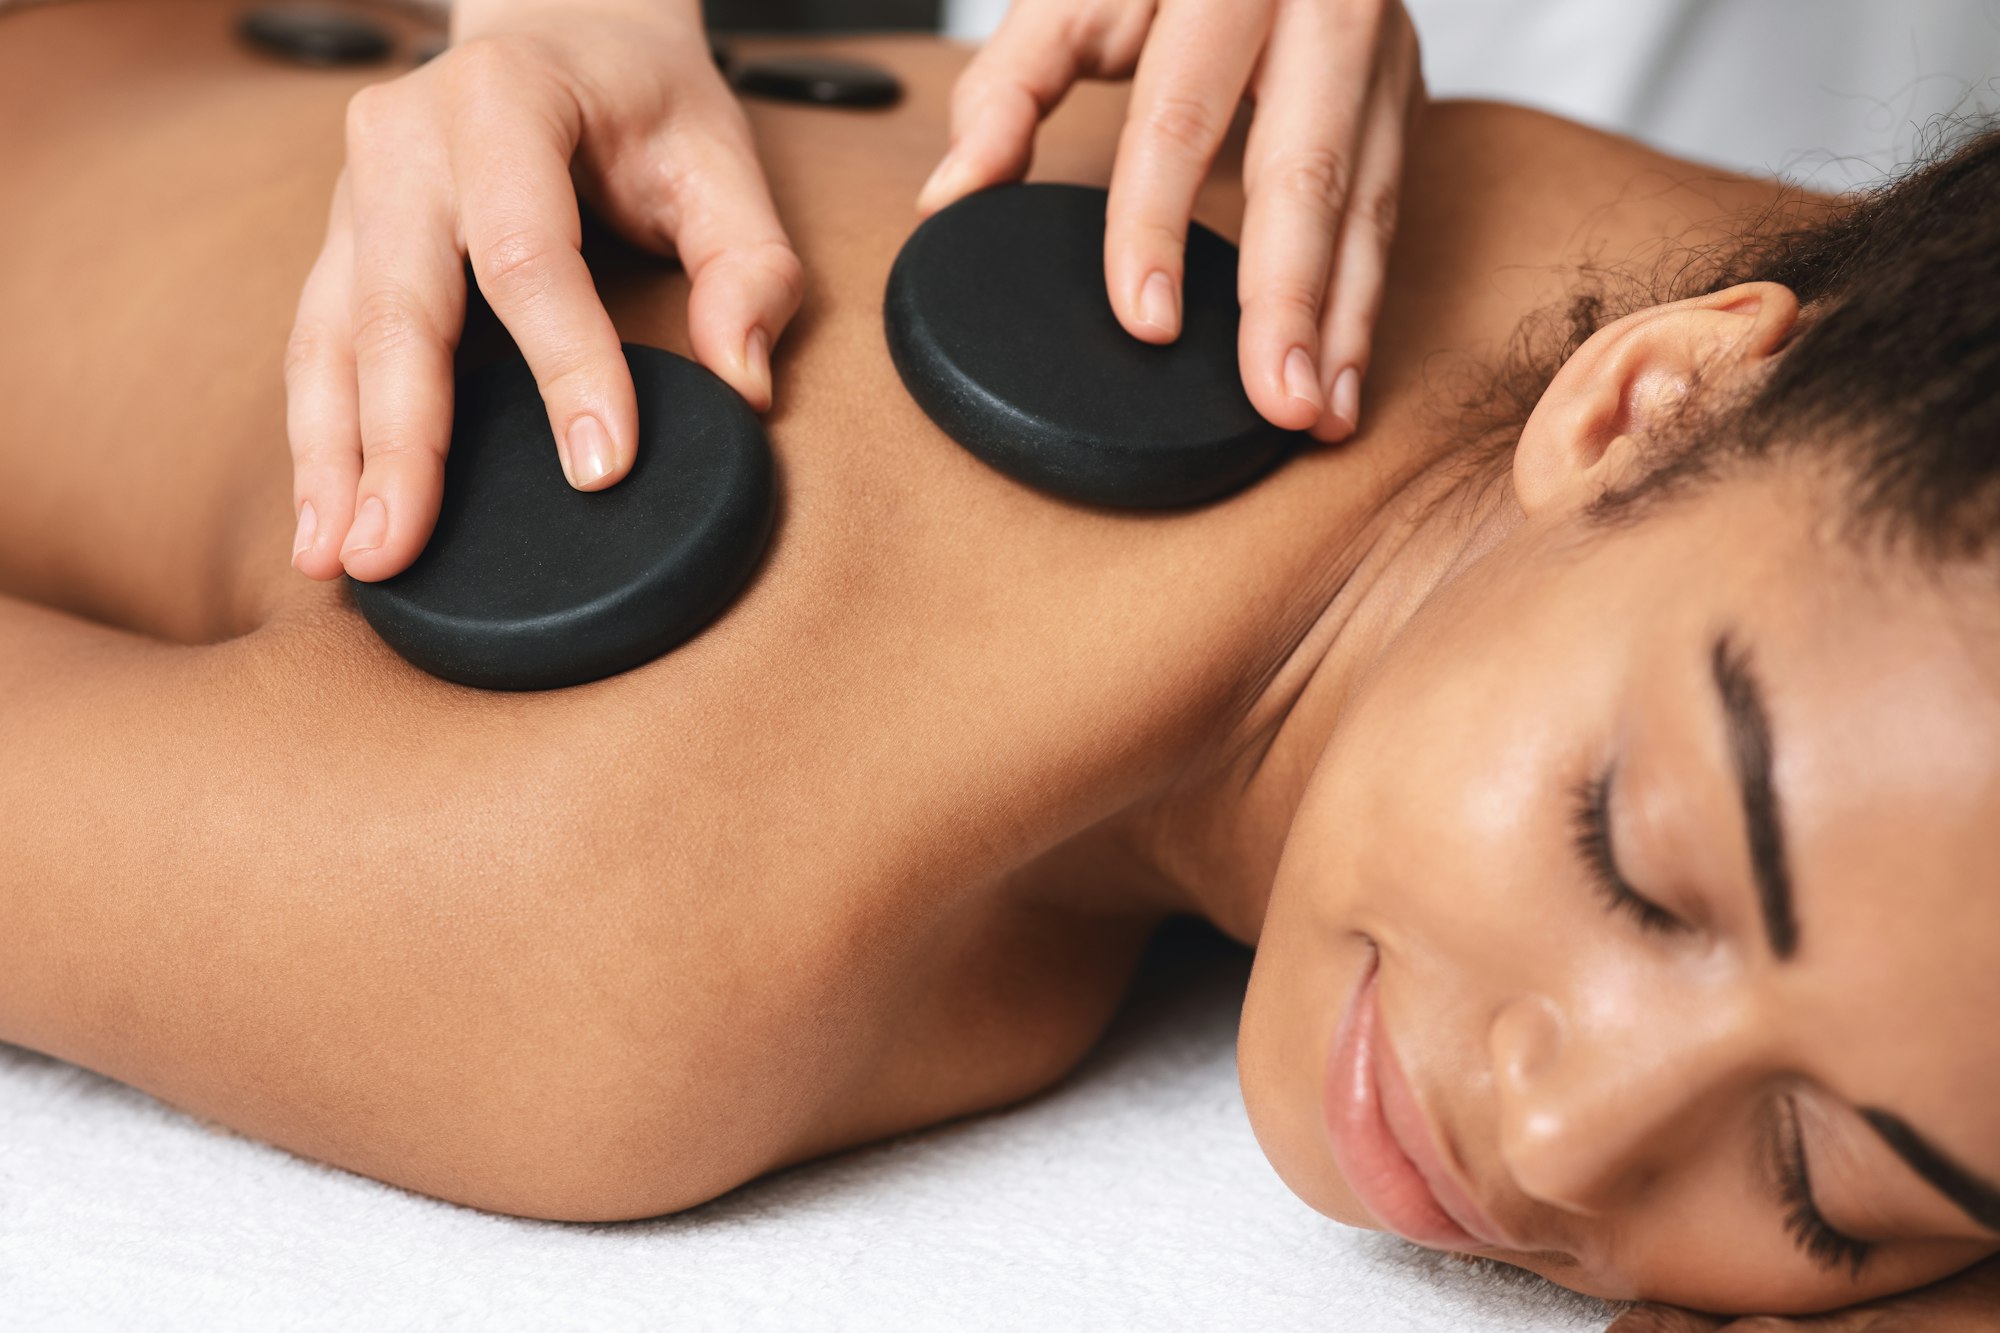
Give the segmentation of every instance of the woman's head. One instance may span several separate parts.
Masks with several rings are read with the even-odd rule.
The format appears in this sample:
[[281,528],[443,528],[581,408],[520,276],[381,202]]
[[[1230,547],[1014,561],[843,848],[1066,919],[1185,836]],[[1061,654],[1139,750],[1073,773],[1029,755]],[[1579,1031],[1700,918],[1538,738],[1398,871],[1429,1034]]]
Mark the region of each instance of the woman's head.
[[1331,1215],[1513,1260],[1580,1289],[1729,1310],[1815,1310],[1925,1283],[2000,1248],[2000,723],[2000,135],[1990,135],[1817,227],[1755,240],[1709,264],[1690,292],[1609,320],[1597,305],[1519,433],[1508,476],[1519,521],[1433,593],[1347,699],[1292,826],[1260,939],[1240,1045],[1245,1101],[1271,1160],[1300,1196]]

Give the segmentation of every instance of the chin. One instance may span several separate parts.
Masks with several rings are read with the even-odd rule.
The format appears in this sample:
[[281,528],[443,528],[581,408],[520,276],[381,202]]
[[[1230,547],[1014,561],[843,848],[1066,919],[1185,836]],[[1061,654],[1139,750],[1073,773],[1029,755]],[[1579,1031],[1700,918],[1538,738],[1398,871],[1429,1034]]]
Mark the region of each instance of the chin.
[[[1337,975],[1324,978],[1334,999],[1318,1004],[1303,1000],[1310,991],[1276,975],[1283,970],[1276,948],[1264,947],[1256,955],[1240,1021],[1237,1054],[1239,1088],[1253,1132],[1264,1155],[1287,1188],[1314,1211],[1350,1226],[1373,1231],[1384,1230],[1348,1187],[1333,1158],[1324,1117],[1323,1056],[1342,999],[1352,987]],[[1351,969],[1356,975],[1366,964],[1366,945],[1359,947]],[[1274,939],[1267,927],[1265,941]]]

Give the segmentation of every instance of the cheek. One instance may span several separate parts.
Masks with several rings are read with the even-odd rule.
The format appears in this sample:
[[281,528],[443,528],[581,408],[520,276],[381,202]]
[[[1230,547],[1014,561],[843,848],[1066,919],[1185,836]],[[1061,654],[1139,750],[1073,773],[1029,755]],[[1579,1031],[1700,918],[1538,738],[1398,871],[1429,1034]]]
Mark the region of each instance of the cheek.
[[1353,934],[1330,929],[1307,895],[1284,892],[1288,878],[1317,882],[1321,871],[1314,858],[1287,847],[1286,860],[1293,870],[1281,867],[1255,957],[1241,1019],[1238,1044],[1238,1071],[1245,1108],[1262,1151],[1290,1190],[1316,1211],[1353,1226],[1375,1225],[1350,1192],[1333,1163],[1323,1118],[1325,1059],[1343,1008],[1370,961],[1368,942]]
[[1408,948],[1473,951],[1473,963],[1492,958],[1494,932],[1520,932],[1542,915],[1550,898],[1577,880],[1572,852],[1572,794],[1579,779],[1597,771],[1608,751],[1614,705],[1608,670],[1559,674],[1535,664],[1527,651],[1507,661],[1507,644],[1487,642],[1488,660],[1437,671],[1437,648],[1353,713],[1351,731],[1327,750],[1320,807],[1308,814],[1342,843],[1345,865],[1320,899],[1327,910],[1370,921]]
[[[1281,860],[1245,1002],[1238,1051],[1245,1104],[1261,1147],[1289,1188],[1316,1210],[1351,1224],[1373,1225],[1333,1166],[1322,1117],[1325,1056],[1346,1005],[1378,942],[1408,1011],[1406,1039],[1428,1067],[1464,1070],[1471,1099],[1484,1079],[1484,1020],[1495,994],[1520,979],[1493,971],[1526,965],[1530,933],[1546,914],[1522,894],[1546,893],[1559,834],[1550,823],[1549,772],[1572,761],[1580,705],[1573,686],[1538,675],[1535,649],[1518,627],[1502,634],[1503,609],[1476,601],[1413,623],[1353,696],[1304,793]],[[1552,706],[1549,692],[1569,697]]]

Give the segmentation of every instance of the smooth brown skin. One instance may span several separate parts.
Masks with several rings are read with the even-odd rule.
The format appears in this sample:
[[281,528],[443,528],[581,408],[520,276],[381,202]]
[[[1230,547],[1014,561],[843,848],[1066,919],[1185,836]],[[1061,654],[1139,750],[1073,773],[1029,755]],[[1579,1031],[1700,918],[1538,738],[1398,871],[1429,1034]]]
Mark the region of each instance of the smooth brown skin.
[[[1302,457],[1231,502],[1184,514],[1114,514],[1060,504],[1001,479],[942,438],[900,390],[879,334],[880,289],[942,135],[944,97],[966,53],[926,38],[830,44],[896,68],[910,96],[886,115],[750,107],[774,193],[809,276],[768,421],[784,498],[769,558],[734,608],[691,644],[620,678],[544,695],[471,692],[421,675],[375,640],[340,587],[294,574],[280,353],[340,160],[342,106],[371,73],[302,73],[237,51],[221,0],[121,0],[11,15],[0,43],[0,123],[39,127],[0,141],[14,206],[0,212],[0,590],[0,865],[0,1033],[297,1152],[471,1206],[549,1218],[620,1219],[686,1208],[776,1167],[1030,1095],[1070,1070],[1104,1027],[1152,925],[1193,910],[1260,950],[1242,1040],[1246,1100],[1267,1152],[1308,1203],[1363,1224],[1312,1136],[1324,1046],[1356,964],[1355,928],[1409,950],[1383,1005],[1414,1084],[1489,1198],[1532,1199],[1505,1216],[1577,1262],[1510,1256],[1587,1291],[1830,1305],[1864,1293],[1794,1257],[1743,1161],[1711,1162],[1668,1104],[1690,1078],[1730,1102],[1753,1068],[1683,1042],[1680,1080],[1633,1081],[1630,1043],[1597,1039],[1547,1104],[1576,1117],[1572,1154],[1518,1131],[1480,1024],[1534,989],[1603,1002],[1606,1025],[1712,1011],[1767,1039],[1744,1048],[1893,1107],[1992,1174],[1994,1082],[1990,981],[1915,954],[1994,957],[1995,911],[1965,887],[1977,830],[1907,759],[1932,755],[1940,715],[1963,776],[1994,755],[1981,645],[1952,601],[1891,599],[1798,539],[1798,496],[1755,484],[1592,547],[1573,512],[1601,459],[1632,462],[1604,410],[1735,350],[1783,308],[1774,297],[1680,313],[1546,400],[1518,479],[1477,506],[1431,506],[1452,441],[1430,397],[1439,369],[1491,352],[1582,256],[1643,258],[1775,196],[1546,117],[1487,107],[1435,107],[1417,144],[1359,437]],[[1640,864],[1711,870],[1720,964],[1704,974],[1598,906],[1554,831],[1566,806],[1532,768],[1495,770],[1496,744],[1573,755],[1603,748],[1613,701],[1656,736],[1654,799],[1699,809]],[[1794,985],[1751,962],[1737,864],[1681,631],[1706,607],[1749,626],[1779,714],[1780,794],[1795,815],[1804,940]],[[596,273],[622,337],[685,351],[684,277],[656,261],[600,253]],[[1037,177],[1103,182],[1114,154],[1122,92],[1083,87],[1041,137]],[[1854,1132],[1843,1223],[1878,1197],[1900,1227],[1953,1222]],[[1716,1228],[1769,1258],[1770,1289],[1710,1283]],[[1895,917],[1869,895],[1869,858],[1906,852],[1915,818],[1935,858],[1899,870]],[[1242,213],[1234,158],[1224,156],[1196,216],[1232,236]],[[1989,1236],[1893,1269],[1918,1282],[1994,1248]],[[1911,686],[1855,704],[1872,660]],[[1666,579],[1697,560],[1760,576]]]

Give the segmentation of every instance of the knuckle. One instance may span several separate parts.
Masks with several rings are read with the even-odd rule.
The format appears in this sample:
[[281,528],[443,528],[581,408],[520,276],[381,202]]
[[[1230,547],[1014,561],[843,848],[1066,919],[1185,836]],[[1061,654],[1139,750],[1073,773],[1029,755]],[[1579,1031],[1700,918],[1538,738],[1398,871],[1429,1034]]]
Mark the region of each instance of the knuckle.
[[1076,4],[1063,7],[1056,24],[1056,41],[1061,49],[1072,52],[1085,52],[1100,39],[1106,21],[1098,6]]
[[1187,225],[1165,216],[1149,214],[1137,217],[1120,229],[1126,232],[1129,244],[1140,254],[1158,256],[1152,267],[1162,268],[1172,276],[1179,273],[1187,241]]
[[420,305],[409,292],[399,287],[386,285],[372,288],[363,294],[357,303],[354,315],[354,344],[357,355],[367,359],[388,357],[407,350],[431,335],[430,324]]
[[1124,208],[1112,210],[1107,220],[1106,253],[1128,256],[1135,273],[1164,272],[1177,288],[1183,283],[1188,229],[1187,219],[1174,213],[1169,206],[1153,200],[1135,200]]
[[1321,307],[1323,292],[1293,277],[1271,279],[1260,289],[1250,294],[1244,302],[1245,310],[1260,316],[1269,315],[1289,324],[1302,324],[1308,328],[1316,327]]
[[354,93],[347,101],[345,112],[345,135],[350,156],[376,148],[383,142],[401,112],[393,83],[379,83],[365,86]]
[[805,278],[803,264],[789,245],[779,240],[767,240],[716,252],[690,276],[698,283],[711,272],[736,271],[761,286],[774,286],[780,298],[793,311],[803,299]]
[[969,70],[952,92],[949,109],[954,151],[966,137],[977,134],[983,137],[999,134],[1013,134],[1022,121],[1036,114],[1041,102],[1034,91],[1007,71]]
[[536,377],[544,399],[559,414],[573,409],[569,405],[585,403],[602,395],[597,386],[610,382],[622,369],[621,363],[599,354],[590,346],[567,344],[543,350],[540,357],[542,372]]
[[433,464],[437,461],[436,451],[421,443],[412,429],[401,421],[374,426],[363,438],[363,452],[371,469],[383,464],[401,468],[408,463]]
[[1392,187],[1384,187],[1373,192],[1363,204],[1362,215],[1373,229],[1385,248],[1394,237],[1399,219],[1399,192]]
[[294,326],[286,342],[283,360],[283,374],[287,384],[293,384],[318,372],[333,359],[333,340],[324,328],[315,323],[302,321]]
[[1150,3],[1122,3],[1071,4],[1065,7],[1061,30],[1066,46],[1082,60],[1106,76],[1115,77],[1129,73],[1136,62],[1155,21],[1158,5]]
[[1141,122],[1141,127],[1146,136],[1170,151],[1191,159],[1204,160],[1221,137],[1220,118],[1215,110],[1200,99],[1179,94],[1168,94],[1160,97],[1148,107]]
[[440,68],[453,90],[477,97],[490,93],[505,93],[518,87],[519,83],[538,64],[540,49],[536,40],[524,34],[491,34],[473,38],[448,50],[440,61]]
[[514,226],[496,233],[474,249],[472,259],[476,277],[483,292],[491,299],[508,300],[531,296],[543,289],[550,280],[561,242],[546,230],[528,226]]
[[975,57],[954,84],[949,99],[949,108],[953,124],[962,128],[971,122],[989,97],[996,76],[991,68],[991,62]]
[[289,441],[295,476],[301,478],[320,472],[330,463],[337,461],[338,454],[334,445],[323,433],[310,431],[302,432],[296,430],[291,433]]
[[1329,216],[1340,200],[1345,198],[1348,192],[1351,168],[1348,155],[1333,147],[1323,145],[1290,150],[1276,160],[1269,174],[1269,184],[1281,197],[1316,209]]
[[795,308],[804,296],[804,271],[802,263],[790,246],[771,240],[755,246],[745,258],[747,262],[764,271],[779,289],[783,297]]
[[630,178],[637,195],[664,213],[675,214],[684,200],[698,196],[699,190],[689,188],[698,185],[699,171],[686,157],[671,152],[654,152],[638,158]]

